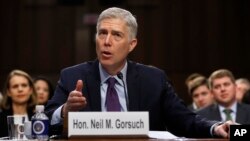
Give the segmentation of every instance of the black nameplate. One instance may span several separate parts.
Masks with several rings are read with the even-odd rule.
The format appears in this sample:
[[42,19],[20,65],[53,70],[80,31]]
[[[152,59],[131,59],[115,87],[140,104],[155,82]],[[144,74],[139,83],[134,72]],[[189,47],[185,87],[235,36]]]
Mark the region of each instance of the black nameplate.
[[250,125],[230,125],[230,141],[249,141],[250,139]]

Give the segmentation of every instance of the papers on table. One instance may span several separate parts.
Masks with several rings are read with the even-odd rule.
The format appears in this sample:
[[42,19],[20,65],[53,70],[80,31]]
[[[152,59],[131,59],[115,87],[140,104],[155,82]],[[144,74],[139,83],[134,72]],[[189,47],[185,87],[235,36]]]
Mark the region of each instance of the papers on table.
[[176,136],[169,132],[165,131],[149,131],[149,135],[148,133],[149,138],[162,139],[175,139],[180,138]]

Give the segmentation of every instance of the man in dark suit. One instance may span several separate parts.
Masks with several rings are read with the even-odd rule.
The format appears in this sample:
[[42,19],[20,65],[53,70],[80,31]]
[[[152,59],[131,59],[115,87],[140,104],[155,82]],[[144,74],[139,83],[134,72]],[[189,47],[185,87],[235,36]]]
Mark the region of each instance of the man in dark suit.
[[[226,69],[220,69],[215,71],[210,75],[209,82],[210,88],[215,99],[216,103],[201,110],[197,112],[198,114],[211,120],[217,120],[222,121],[231,120],[241,124],[250,124],[250,106],[245,104],[241,104],[237,102],[236,95],[236,89],[235,78],[232,72]],[[225,112],[229,110],[229,113]]]
[[137,43],[136,35],[137,33],[137,23],[135,18],[129,11],[119,8],[109,8],[102,12],[98,19],[97,25],[96,42],[96,51],[98,59],[94,61],[80,64],[62,70],[54,95],[48,103],[46,107],[46,111],[51,120],[51,125],[56,127],[62,123],[63,117],[70,111],[109,111],[107,102],[108,100],[106,93],[109,89],[109,85],[106,83],[111,79],[115,79],[115,91],[117,91],[118,99],[112,102],[119,103],[119,111],[149,111],[150,126],[150,130],[159,130],[163,131],[167,129],[174,134],[178,136],[193,137],[208,137],[217,136],[228,137],[228,126],[233,122],[229,122],[221,124],[215,121],[207,121],[189,110],[177,96],[172,86],[165,75],[164,71],[151,66],[148,66],[127,60],[128,54],[136,47]]
[[214,99],[212,94],[209,88],[208,82],[206,77],[201,76],[196,78],[195,78],[189,86],[189,93],[192,98],[192,99],[195,104],[197,109],[195,110],[190,107],[187,107],[190,109],[194,111],[194,112],[210,105],[214,102]]
[[[194,82],[192,81],[199,77],[206,77],[199,73],[193,73],[191,74],[186,78],[185,83],[186,86],[188,91],[188,94],[190,94],[190,88],[192,83]],[[191,111],[195,111],[199,109],[198,106],[195,102],[192,96],[191,95],[192,101],[192,103],[188,105],[188,107]]]

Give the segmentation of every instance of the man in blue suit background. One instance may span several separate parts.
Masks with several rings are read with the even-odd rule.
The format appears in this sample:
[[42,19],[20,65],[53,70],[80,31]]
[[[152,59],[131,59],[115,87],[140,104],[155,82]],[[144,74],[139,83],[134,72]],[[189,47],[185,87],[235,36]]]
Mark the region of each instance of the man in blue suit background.
[[56,127],[63,128],[55,125],[61,125],[64,117],[70,111],[107,111],[106,94],[108,87],[106,80],[113,78],[116,80],[115,89],[118,95],[118,99],[120,106],[119,111],[149,111],[150,126],[150,130],[156,130],[161,131],[168,130],[177,136],[194,137],[214,137],[212,136],[228,137],[228,131],[229,125],[233,122],[220,123],[216,121],[208,121],[187,109],[186,107],[176,94],[170,82],[164,72],[157,68],[133,62],[127,59],[128,54],[133,51],[137,44],[137,23],[135,18],[129,11],[119,8],[114,7],[104,10],[99,16],[96,28],[97,31],[95,40],[96,42],[96,46],[97,60],[87,62],[66,68],[61,71],[60,78],[53,97],[48,103],[46,107],[46,111],[51,121],[51,125]]

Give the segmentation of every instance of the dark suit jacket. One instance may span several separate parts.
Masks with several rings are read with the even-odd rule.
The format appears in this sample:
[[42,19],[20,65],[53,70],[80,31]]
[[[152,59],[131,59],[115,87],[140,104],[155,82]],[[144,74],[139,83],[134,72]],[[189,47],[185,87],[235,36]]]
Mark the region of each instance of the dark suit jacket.
[[[0,137],[4,137],[8,136],[8,129],[7,120],[7,116],[12,115],[13,115],[13,112],[12,107],[8,110],[2,110],[0,113]],[[34,113],[33,111],[34,111],[33,109],[29,109],[28,112],[28,116],[30,121],[31,119],[31,118]]]
[[[178,136],[195,137],[210,137],[210,128],[215,122],[209,121],[211,122],[205,121],[194,113],[187,109],[182,100],[179,99],[172,86],[168,80],[164,72],[161,70],[151,66],[147,66],[134,62],[128,61],[127,76],[127,84],[129,104],[129,111],[149,111],[150,126],[150,130],[160,130],[162,131],[167,129],[174,134]],[[83,108],[82,111],[101,111],[100,82],[100,75],[98,66],[99,62],[97,60],[93,62],[88,62],[76,65],[62,70],[60,75],[60,79],[57,86],[53,97],[48,103],[46,107],[46,112],[50,118],[55,110],[60,106],[65,103],[70,92],[75,89],[76,83],[78,79],[83,80],[84,86],[83,90],[83,94],[87,99],[87,107]]]
[[188,109],[194,112],[198,111],[196,110],[198,109],[194,107],[193,103],[190,103],[192,104],[188,105]]
[[[219,109],[218,104],[213,104],[205,108],[198,111],[197,110],[197,114],[198,114],[210,120],[217,120],[222,121],[222,120]],[[250,124],[250,106],[245,104],[241,104],[237,103],[236,120],[237,123],[244,124]]]

